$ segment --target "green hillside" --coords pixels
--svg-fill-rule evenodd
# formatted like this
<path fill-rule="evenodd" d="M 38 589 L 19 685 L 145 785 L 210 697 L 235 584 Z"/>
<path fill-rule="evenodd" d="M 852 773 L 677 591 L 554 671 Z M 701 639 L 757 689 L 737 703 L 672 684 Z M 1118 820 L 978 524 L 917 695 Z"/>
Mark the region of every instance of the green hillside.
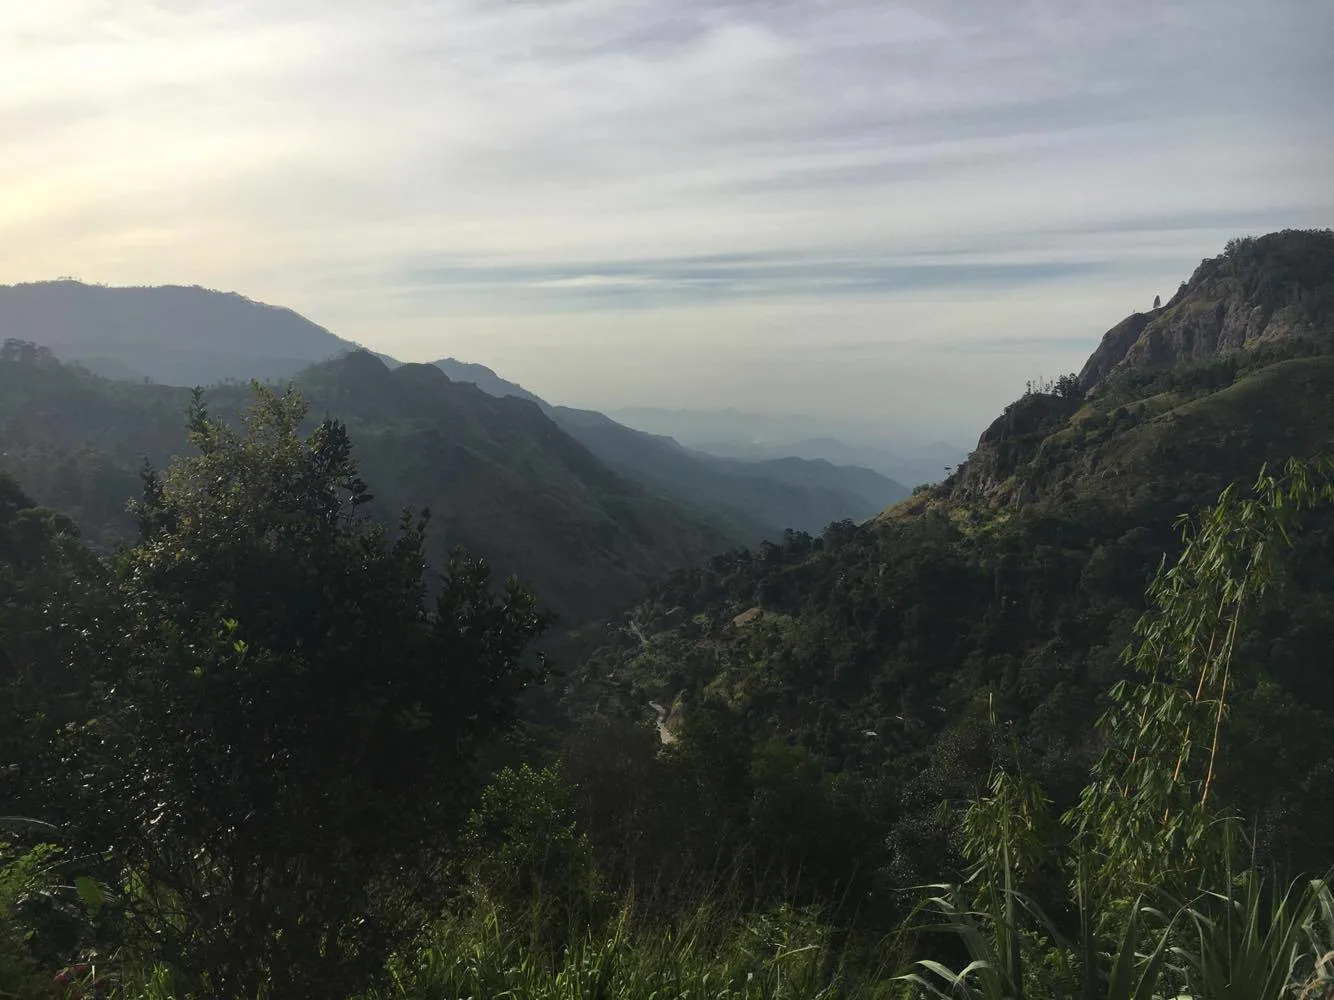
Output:
<path fill-rule="evenodd" d="M 1268 323 L 1265 338 L 1167 357 L 1160 352 L 1114 365 L 1086 391 L 1075 374 L 1021 397 L 983 433 L 971 458 L 943 484 L 921 490 L 865 526 L 835 525 L 818 537 L 795 533 L 752 552 L 731 552 L 679 574 L 639 607 L 565 689 L 567 708 L 582 720 L 645 715 L 648 701 L 675 704 L 675 719 L 722 719 L 751 769 L 735 813 L 737 850 L 757 850 L 756 864 L 799 868 L 828 891 L 863 893 L 885 880 L 898 885 L 935 880 L 958 864 L 957 816 L 944 804 L 969 800 L 1007 751 L 990 743 L 984 720 L 993 712 L 1012 727 L 1028 766 L 1058 805 L 1068 805 L 1098 747 L 1092 730 L 1108 689 L 1126 674 L 1120 655 L 1144 606 L 1144 588 L 1163 557 L 1180 551 L 1174 519 L 1210 503 L 1231 483 L 1251 484 L 1263 465 L 1334 452 L 1334 324 L 1317 308 L 1314 321 Z M 1299 868 L 1334 858 L 1334 821 L 1308 793 L 1334 763 L 1334 702 L 1321 678 L 1334 632 L 1334 520 L 1310 522 L 1282 591 L 1250 625 L 1238 653 L 1248 672 L 1228 721 L 1237 739 L 1259 740 L 1285 763 L 1276 773 L 1239 761 L 1221 780 L 1230 803 L 1254 819 L 1258 850 Z M 1334 234 L 1296 233 L 1233 246 L 1251 272 L 1265 275 L 1228 308 L 1257 317 L 1279 302 L 1323 302 L 1334 281 Z M 1170 303 L 1182 344 L 1199 344 L 1217 323 L 1217 275 L 1229 266 L 1226 258 L 1203 267 Z M 760 802 L 774 779 L 791 795 L 811 797 L 777 855 Z M 1178 318 L 1191 312 L 1206 318 L 1195 335 Z"/>
<path fill-rule="evenodd" d="M 834 521 L 866 519 L 909 492 L 905 487 L 868 469 L 794 458 L 751 461 L 725 459 L 681 447 L 675 440 L 630 429 L 595 411 L 558 407 L 548 410 L 553 420 L 611 467 L 658 494 L 686 505 L 731 537 L 749 544 L 779 537 L 786 528 L 818 532 Z"/>
<path fill-rule="evenodd" d="M 359 347 L 289 309 L 254 301 L 238 294 L 185 286 L 111 287 L 61 280 L 0 287 L 0 342 L 10 339 L 42 345 L 61 359 L 108 378 L 184 387 L 238 381 L 282 382 L 319 363 L 347 354 Z M 629 429 L 594 411 L 555 407 L 483 365 L 448 358 L 432 363 L 455 383 L 473 384 L 492 397 L 516 397 L 534 403 L 603 462 L 654 495 L 683 506 L 730 542 L 752 544 L 790 528 L 819 531 L 833 520 L 866 518 L 908 491 L 877 473 L 817 462 L 728 462 L 685 451 L 672 442 Z M 392 370 L 402 363 L 386 355 L 373 354 Z"/>
<path fill-rule="evenodd" d="M 298 379 L 315 415 L 334 414 L 348 424 L 366 470 L 377 485 L 371 509 L 391 524 L 404 506 L 432 509 L 428 551 L 436 562 L 455 544 L 487 558 L 501 575 L 516 573 L 535 584 L 550 605 L 576 621 L 607 612 L 632 598 L 648 581 L 724 547 L 727 540 L 668 501 L 656 499 L 614 473 L 526 401 L 494 398 L 468 385 L 454 383 L 432 366 L 408 365 L 393 369 L 364 351 L 305 370 Z M 107 548 L 129 538 L 134 526 L 125 504 L 142 491 L 138 473 L 145 459 L 159 467 L 187 449 L 184 416 L 191 396 L 187 389 L 107 380 L 60 364 L 48 351 L 14 342 L 0 356 L 0 469 L 13 475 L 39 502 L 73 516 L 90 540 Z M 236 385 L 214 387 L 205 396 L 216 413 L 234 415 L 247 403 L 250 389 Z"/>

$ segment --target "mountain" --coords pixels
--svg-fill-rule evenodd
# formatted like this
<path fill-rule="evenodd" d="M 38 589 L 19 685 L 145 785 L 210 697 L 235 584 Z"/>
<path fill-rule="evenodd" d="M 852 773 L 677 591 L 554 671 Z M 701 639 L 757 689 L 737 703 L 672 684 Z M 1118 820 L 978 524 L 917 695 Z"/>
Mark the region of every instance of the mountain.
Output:
<path fill-rule="evenodd" d="M 108 378 L 183 386 L 247 380 L 276 381 L 292 378 L 309 366 L 360 348 L 290 310 L 259 303 L 235 294 L 181 286 L 114 288 L 63 280 L 0 287 L 0 339 L 39 343 L 60 358 Z M 687 456 L 677 446 L 643 436 L 628 438 L 591 411 L 557 410 L 521 386 L 504 379 L 485 366 L 446 358 L 433 365 L 455 383 L 473 384 L 493 398 L 515 397 L 536 404 L 597 456 L 662 497 L 687 506 L 731 540 L 753 543 L 789 528 L 818 531 L 833 520 L 866 518 L 906 491 L 891 481 L 870 478 L 860 470 L 844 473 L 820 466 L 803 471 L 786 466 L 774 479 L 766 478 L 763 470 L 716 463 L 706 456 Z M 394 370 L 402 363 L 384 354 L 372 355 Z"/>
<path fill-rule="evenodd" d="M 1223 256 L 1204 261 L 1168 304 L 1150 314 L 1135 314 L 1110 329 L 1077 378 L 1063 379 L 1062 392 L 1030 393 L 1013 403 L 982 435 L 969 460 L 934 493 L 922 495 L 895 514 L 901 516 L 947 499 L 954 504 L 1018 507 L 1050 499 L 1125 504 L 1150 502 L 1172 485 L 1171 502 L 1195 507 L 1232 480 L 1249 478 L 1262 463 L 1283 455 L 1309 455 L 1330 447 L 1334 413 L 1334 235 L 1328 231 L 1293 231 L 1231 242 Z"/>
<path fill-rule="evenodd" d="M 312 419 L 329 413 L 348 424 L 364 476 L 374 487 L 373 513 L 392 523 L 405 505 L 432 510 L 431 546 L 440 557 L 455 544 L 487 558 L 502 576 L 515 572 L 531 583 L 546 602 L 574 622 L 594 617 L 630 600 L 650 580 L 723 549 L 727 540 L 674 504 L 651 495 L 608 468 L 528 401 L 490 396 L 427 365 L 388 366 L 367 352 L 357 351 L 299 372 L 296 380 L 310 404 Z M 108 380 L 59 363 L 49 351 L 10 341 L 0 354 L 0 469 L 13 475 L 37 501 L 73 515 L 93 541 L 110 547 L 134 530 L 124 504 L 139 493 L 138 470 L 145 456 L 159 466 L 187 447 L 184 418 L 189 390 Z M 206 394 L 209 407 L 223 416 L 238 414 L 250 396 L 248 388 L 219 385 Z"/>
<path fill-rule="evenodd" d="M 197 286 L 109 287 L 62 280 L 0 287 L 0 340 L 15 339 L 44 345 L 65 361 L 76 362 L 105 377 L 138 380 L 145 378 L 169 385 L 205 385 L 230 380 L 287 378 L 308 365 L 358 347 L 290 310 L 256 302 L 237 294 L 208 290 Z"/>
<path fill-rule="evenodd" d="M 1262 466 L 1334 451 L 1334 232 L 1285 232 L 1230 244 L 1224 254 L 1201 265 L 1165 308 L 1114 326 L 1083 371 L 1017 400 L 986 429 L 962 469 L 861 526 L 835 525 L 818 537 L 795 535 L 753 551 L 734 551 L 672 576 L 604 637 L 602 646 L 565 685 L 564 705 L 578 719 L 653 719 L 645 704 L 672 704 L 688 735 L 693 717 L 762 783 L 740 786 L 731 805 L 743 843 L 758 836 L 745 825 L 777 787 L 786 801 L 820 802 L 790 816 L 796 856 L 820 859 L 827 880 L 857 894 L 941 880 L 941 872 L 960 872 L 957 808 L 987 787 L 996 767 L 1021 768 L 1061 810 L 1072 803 L 1100 749 L 1092 733 L 1110 687 L 1128 676 L 1122 654 L 1145 607 L 1145 587 L 1162 561 L 1181 551 L 1175 519 L 1215 501 L 1227 485 L 1253 483 Z M 1320 789 L 1334 770 L 1334 704 L 1325 667 L 1334 629 L 1334 511 L 1309 514 L 1268 600 L 1240 636 L 1223 739 L 1248 754 L 1219 762 L 1218 799 L 1251 819 L 1255 851 L 1292 871 L 1324 869 L 1334 852 L 1334 818 Z"/>
<path fill-rule="evenodd" d="M 780 536 L 786 529 L 818 531 L 836 520 L 863 520 L 909 494 L 906 487 L 869 469 L 789 456 L 766 460 L 730 460 L 683 447 L 670 437 L 633 430 L 596 411 L 553 406 L 516 384 L 503 379 L 484 366 L 447 359 L 433 363 L 453 380 L 472 384 L 495 397 L 514 396 L 532 401 L 544 410 L 559 426 L 613 468 L 655 492 L 687 506 L 730 536 L 751 543 Z"/>
<path fill-rule="evenodd" d="M 1327 231 L 1291 231 L 1231 241 L 1222 256 L 1204 261 L 1168 304 L 1148 314 L 1134 314 L 1108 332 L 1079 375 L 1081 389 L 1089 391 L 1117 371 L 1147 371 L 1185 364 L 1196 364 L 1280 344 L 1287 352 L 1325 349 L 1330 319 L 1334 314 L 1334 286 L 1329 276 L 1334 265 L 1334 247 Z"/>
<path fill-rule="evenodd" d="M 516 383 L 502 378 L 491 369 L 481 364 L 465 362 L 450 358 L 433 361 L 433 365 L 442 371 L 453 381 L 473 384 L 489 395 L 497 397 L 513 396 L 530 401 L 549 411 L 550 408 L 546 402 Z"/>
<path fill-rule="evenodd" d="M 869 470 L 789 459 L 765 462 L 732 461 L 684 449 L 672 439 L 632 430 L 597 412 L 558 407 L 549 410 L 553 420 L 609 465 L 652 490 L 691 507 L 727 533 L 751 543 L 781 536 L 785 529 L 820 530 L 833 521 L 865 519 L 908 493 L 907 489 Z"/>
<path fill-rule="evenodd" d="M 759 460 L 740 460 L 720 458 L 695 451 L 690 453 L 700 460 L 732 476 L 770 483 L 782 483 L 798 489 L 820 490 L 846 495 L 846 504 L 869 503 L 878 510 L 905 497 L 909 492 L 906 487 L 870 469 L 852 465 L 838 465 L 822 459 L 806 459 L 791 456 Z M 861 520 L 868 515 L 857 513 L 844 514 L 844 519 Z M 838 517 L 815 519 L 822 528 Z"/>
<path fill-rule="evenodd" d="M 732 440 L 689 441 L 691 449 L 719 457 L 755 462 L 786 458 L 795 458 L 838 466 L 852 466 L 869 469 L 906 487 L 938 482 L 966 457 L 967 449 L 939 442 L 894 451 L 874 444 L 858 444 L 830 437 L 820 437 L 770 442 L 744 442 Z"/>
<path fill-rule="evenodd" d="M 914 444 L 902 441 L 890 448 L 883 443 L 893 438 L 881 426 L 822 420 L 801 416 L 781 416 L 747 413 L 733 409 L 695 410 L 638 407 L 616 410 L 610 415 L 624 424 L 654 434 L 670 436 L 692 449 L 717 456 L 752 461 L 790 457 L 868 468 L 888 478 L 911 486 L 938 481 L 966 456 L 966 450 L 941 442 Z"/>

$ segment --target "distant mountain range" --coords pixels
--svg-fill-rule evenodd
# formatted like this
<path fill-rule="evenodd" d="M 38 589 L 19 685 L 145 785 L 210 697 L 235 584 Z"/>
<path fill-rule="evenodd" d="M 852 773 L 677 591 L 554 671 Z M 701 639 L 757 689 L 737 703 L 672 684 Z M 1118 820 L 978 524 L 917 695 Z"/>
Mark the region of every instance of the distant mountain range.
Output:
<path fill-rule="evenodd" d="M 228 380 L 285 379 L 310 364 L 358 347 L 288 309 L 259 303 L 238 294 L 212 291 L 196 286 L 111 287 L 61 280 L 0 287 L 0 340 L 12 338 L 41 344 L 64 360 L 77 361 L 93 373 L 116 379 L 148 379 L 170 385 L 211 384 Z"/>
<path fill-rule="evenodd" d="M 236 380 L 282 380 L 298 376 L 306 367 L 362 349 L 292 311 L 197 287 L 117 288 L 62 281 L 0 287 L 0 337 L 35 342 L 103 377 L 186 386 Z M 762 461 L 726 462 L 707 454 L 690 452 L 672 441 L 621 426 L 600 413 L 555 407 L 482 365 L 446 358 L 434 363 L 452 382 L 471 383 L 492 397 L 513 397 L 531 402 L 602 461 L 651 492 L 685 506 L 699 520 L 733 541 L 749 543 L 780 535 L 784 529 L 819 530 L 834 520 L 868 518 L 909 493 L 905 486 L 865 468 L 844 468 L 828 461 L 802 462 L 788 455 L 780 465 Z M 402 363 L 384 354 L 374 355 L 389 368 L 398 368 Z"/>
<path fill-rule="evenodd" d="M 392 370 L 367 352 L 357 351 L 303 370 L 295 379 L 311 406 L 311 421 L 329 412 L 348 424 L 363 475 L 372 488 L 371 512 L 392 523 L 405 506 L 431 509 L 430 555 L 439 560 L 456 544 L 486 558 L 502 577 L 514 572 L 532 584 L 545 602 L 574 623 L 606 612 L 636 594 L 647 582 L 723 549 L 731 539 L 670 500 L 654 496 L 608 468 L 528 401 L 490 397 L 472 385 L 455 383 L 431 365 L 403 365 Z M 60 363 L 45 349 L 10 340 L 0 352 L 0 469 L 16 478 L 37 501 L 71 514 L 92 542 L 109 548 L 132 536 L 135 527 L 125 503 L 140 492 L 138 471 L 145 458 L 160 467 L 188 447 L 184 417 L 191 390 L 179 387 L 109 380 Z M 249 388 L 231 383 L 208 390 L 206 404 L 220 416 L 235 417 L 249 401 Z"/>
<path fill-rule="evenodd" d="M 967 449 L 942 442 L 885 447 L 886 437 L 870 424 L 860 425 L 850 421 L 829 421 L 795 415 L 773 415 L 749 413 L 733 409 L 697 410 L 637 407 L 614 410 L 609 415 L 623 424 L 651 433 L 670 436 L 693 449 L 722 457 L 750 460 L 791 457 L 869 468 L 893 480 L 912 486 L 939 481 L 966 457 Z"/>
<path fill-rule="evenodd" d="M 500 573 L 522 575 L 568 620 L 586 620 L 633 598 L 647 582 L 734 545 L 781 537 L 785 529 L 820 530 L 835 520 L 865 520 L 907 495 L 908 489 L 869 469 L 795 458 L 743 461 L 691 451 L 671 439 L 627 428 L 600 413 L 551 405 L 488 368 L 448 358 L 425 366 L 371 353 L 288 310 L 197 287 L 111 288 L 59 281 L 0 288 L 0 470 L 10 472 L 40 502 L 71 513 L 93 541 L 111 547 L 133 534 L 125 502 L 139 492 L 138 470 L 145 457 L 160 466 L 187 447 L 183 417 L 190 384 L 211 385 L 207 398 L 218 413 L 239 413 L 249 394 L 242 382 L 294 380 L 311 402 L 313 416 L 327 412 L 349 424 L 378 515 L 392 520 L 403 506 L 430 507 L 435 552 L 458 543 L 489 559 Z"/>
<path fill-rule="evenodd" d="M 660 493 L 695 508 L 722 529 L 745 538 L 774 537 L 786 527 L 813 531 L 839 519 L 863 520 L 908 495 L 906 486 L 856 462 L 836 463 L 821 456 L 786 453 L 722 456 L 707 449 L 689 449 L 668 435 L 639 431 L 596 411 L 553 406 L 517 384 L 504 379 L 487 367 L 449 358 L 434 363 L 453 380 L 472 383 L 494 396 L 514 396 L 537 403 L 555 422 L 613 468 Z"/>

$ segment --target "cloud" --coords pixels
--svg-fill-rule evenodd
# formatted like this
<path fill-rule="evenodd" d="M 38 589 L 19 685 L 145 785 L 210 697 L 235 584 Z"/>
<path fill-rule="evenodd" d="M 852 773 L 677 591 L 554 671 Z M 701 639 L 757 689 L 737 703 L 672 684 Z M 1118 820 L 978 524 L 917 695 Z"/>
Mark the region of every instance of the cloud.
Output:
<path fill-rule="evenodd" d="M 993 381 L 959 383 L 980 414 L 1005 401 L 1011 376 L 993 351 L 1027 324 L 1033 362 L 1066 359 L 1072 324 L 1095 340 L 1145 291 L 1168 290 L 1230 235 L 1334 220 L 1334 125 L 1321 104 L 1333 86 L 1334 10 L 1307 0 L 45 0 L 0 10 L 0 281 L 68 274 L 117 283 L 180 281 L 234 289 L 303 310 L 339 332 L 395 354 L 468 355 L 575 403 L 629 392 L 688 403 L 694 385 L 720 402 L 782 402 L 788 361 L 754 358 L 756 340 L 790 349 L 807 373 L 800 406 L 898 412 L 881 399 L 852 397 L 837 359 L 871 340 L 917 366 L 897 331 L 949 303 L 933 341 L 990 354 Z M 735 358 L 738 368 L 700 382 L 695 339 Z M 841 324 L 804 349 L 793 322 Z"/>

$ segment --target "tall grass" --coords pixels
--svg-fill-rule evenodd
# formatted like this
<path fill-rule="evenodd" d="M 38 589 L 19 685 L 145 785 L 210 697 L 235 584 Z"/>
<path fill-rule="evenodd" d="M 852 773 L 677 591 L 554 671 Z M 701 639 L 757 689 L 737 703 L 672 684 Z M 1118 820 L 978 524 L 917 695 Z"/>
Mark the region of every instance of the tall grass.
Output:
<path fill-rule="evenodd" d="M 1082 979 L 1079 989 L 1033 988 L 1033 978 L 1012 958 L 1010 947 L 1022 929 L 991 911 L 971 908 L 956 886 L 931 899 L 931 910 L 939 920 L 936 926 L 957 936 L 971 959 L 957 971 L 925 958 L 898 979 L 912 988 L 911 996 L 936 1000 L 1219 1000 L 1325 1000 L 1334 996 L 1334 897 L 1325 879 L 1279 890 L 1252 869 L 1239 874 L 1228 892 L 1203 892 L 1195 899 L 1157 907 L 1138 899 L 1105 947 L 1083 956 L 1077 943 L 1064 941 L 1055 927 L 1045 923 L 1052 958 L 1066 984 Z M 1016 907 L 1035 915 L 1038 911 L 1015 891 Z"/>
<path fill-rule="evenodd" d="M 390 985 L 363 1000 L 458 1000 L 462 998 L 502 997 L 514 1000 L 778 1000 L 840 1000 L 878 995 L 866 986 L 849 986 L 844 965 L 824 928 L 804 914 L 786 909 L 734 923 L 705 908 L 681 926 L 651 931 L 634 929 L 623 914 L 599 930 L 584 930 L 559 949 L 549 951 L 535 945 L 529 934 L 505 922 L 497 910 L 482 911 L 465 921 L 445 920 L 428 930 L 417 948 L 390 963 Z"/>

